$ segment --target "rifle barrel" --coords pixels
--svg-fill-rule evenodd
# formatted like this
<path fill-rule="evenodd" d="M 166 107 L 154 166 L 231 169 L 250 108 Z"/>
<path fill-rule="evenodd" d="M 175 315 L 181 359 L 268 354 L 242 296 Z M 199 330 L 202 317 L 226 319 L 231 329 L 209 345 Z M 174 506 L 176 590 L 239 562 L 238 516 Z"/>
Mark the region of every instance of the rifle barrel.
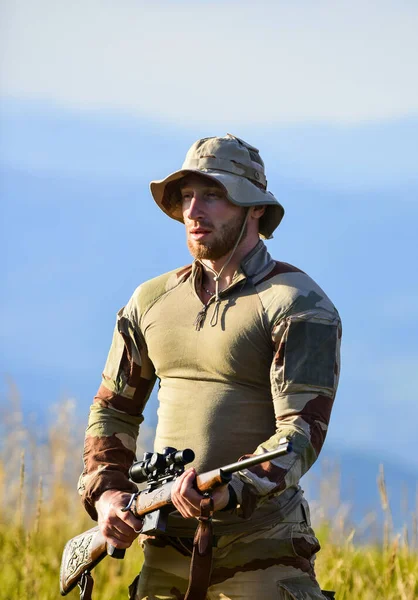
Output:
<path fill-rule="evenodd" d="M 235 462 L 225 466 L 221 468 L 221 471 L 226 474 L 231 474 L 261 463 L 262 463 L 287 454 L 292 451 L 292 446 L 291 442 L 287 442 L 281 445 L 275 450 L 250 457 L 250 458 Z"/>

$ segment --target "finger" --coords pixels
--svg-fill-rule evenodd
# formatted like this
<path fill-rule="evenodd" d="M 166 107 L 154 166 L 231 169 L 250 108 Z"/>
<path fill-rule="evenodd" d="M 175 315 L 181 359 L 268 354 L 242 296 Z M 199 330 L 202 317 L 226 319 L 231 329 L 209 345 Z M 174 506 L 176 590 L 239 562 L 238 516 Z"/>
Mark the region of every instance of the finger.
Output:
<path fill-rule="evenodd" d="M 173 503 L 182 515 L 184 517 L 197 517 L 200 513 L 200 504 L 202 496 L 193 488 L 196 474 L 194 469 L 188 469 L 176 482 L 176 484 L 172 492 L 172 497 Z"/>
<path fill-rule="evenodd" d="M 116 545 L 116 547 L 122 547 L 120 544 L 124 545 L 126 547 L 130 545 L 137 536 L 137 534 L 130 528 L 128 533 L 124 533 L 113 527 L 103 527 L 102 532 L 107 541 L 113 545 Z"/>
<path fill-rule="evenodd" d="M 195 473 L 194 469 L 188 469 L 179 477 L 175 480 L 172 489 L 171 493 L 172 497 L 178 498 L 184 495 L 184 492 L 187 488 L 192 486 L 195 477 Z"/>
<path fill-rule="evenodd" d="M 194 490 L 194 487 L 193 487 L 196 475 L 195 470 L 191 469 L 190 471 L 185 472 L 179 480 L 178 485 L 178 493 L 182 496 L 187 496 L 189 491 L 190 490 Z"/>
<path fill-rule="evenodd" d="M 126 524 L 133 530 L 137 533 L 138 533 L 142 530 L 143 524 L 143 520 L 139 518 L 137 518 L 131 511 L 127 511 L 124 513 L 124 517 L 123 519 Z"/>
<path fill-rule="evenodd" d="M 180 513 L 185 518 L 189 516 L 187 512 L 188 508 L 189 507 L 185 504 L 184 499 L 181 494 L 177 494 L 174 496 L 172 496 L 172 502 L 175 507 Z"/>
<path fill-rule="evenodd" d="M 116 530 L 112 530 L 108 532 L 108 537 L 111 537 L 123 543 L 130 543 L 138 536 L 133 531 L 132 529 L 130 534 L 124 534 Z"/>
<path fill-rule="evenodd" d="M 195 471 L 187 474 L 187 476 L 182 480 L 179 492 L 185 505 L 189 506 L 192 510 L 197 510 L 200 508 L 200 504 L 202 496 L 199 492 L 197 492 L 194 486 L 195 476 Z"/>
<path fill-rule="evenodd" d="M 195 489 L 194 484 L 196 475 L 196 471 L 192 468 L 186 471 L 179 479 L 177 482 L 176 488 L 174 491 L 174 502 L 173 502 L 183 517 L 198 517 L 200 514 L 200 504 L 203 496 Z"/>
<path fill-rule="evenodd" d="M 173 490 L 178 490 L 182 486 L 184 481 L 193 481 L 196 476 L 196 474 L 195 469 L 191 467 L 191 468 L 186 469 L 183 474 L 176 478 L 173 485 Z"/>
<path fill-rule="evenodd" d="M 200 514 L 200 504 L 202 499 L 202 495 L 201 495 L 193 489 L 187 489 L 184 493 L 182 497 L 184 506 L 188 508 L 192 512 L 194 517 L 197 512 L 197 514 Z"/>
<path fill-rule="evenodd" d="M 132 514 L 128 515 L 127 513 L 121 512 L 118 514 L 110 514 L 101 521 L 103 534 L 106 535 L 112 535 L 124 541 L 131 539 L 134 539 L 142 527 L 142 521 L 135 518 Z"/>
<path fill-rule="evenodd" d="M 129 548 L 132 544 L 135 538 L 126 540 L 122 540 L 117 537 L 110 535 L 105 537 L 107 538 L 106 539 L 107 543 L 117 548 L 121 549 L 125 549 Z"/>
<path fill-rule="evenodd" d="M 182 516 L 186 518 L 195 515 L 192 513 L 193 509 L 193 508 L 183 495 L 179 493 L 174 497 L 172 497 L 172 501 L 175 507 L 180 513 Z"/>
<path fill-rule="evenodd" d="M 194 478 L 195 474 L 194 473 L 194 469 L 187 469 L 183 474 L 174 481 L 173 486 L 171 492 L 171 498 L 175 506 L 177 503 L 182 504 L 182 497 L 184 492 L 182 491 L 184 483 L 188 481 L 192 482 Z M 190 483 L 185 485 L 192 485 Z"/>
<path fill-rule="evenodd" d="M 131 526 L 131 525 L 119 520 L 119 521 L 112 525 L 111 530 L 114 534 L 121 537 L 122 538 L 127 537 L 125 538 L 136 537 L 136 533 L 135 528 Z"/>
<path fill-rule="evenodd" d="M 134 529 L 128 517 L 127 518 L 123 512 L 120 517 L 118 514 L 111 514 L 103 521 L 105 525 L 112 529 L 119 531 L 124 534 L 128 534 Z M 136 523 L 136 520 L 133 516 L 133 519 Z"/>

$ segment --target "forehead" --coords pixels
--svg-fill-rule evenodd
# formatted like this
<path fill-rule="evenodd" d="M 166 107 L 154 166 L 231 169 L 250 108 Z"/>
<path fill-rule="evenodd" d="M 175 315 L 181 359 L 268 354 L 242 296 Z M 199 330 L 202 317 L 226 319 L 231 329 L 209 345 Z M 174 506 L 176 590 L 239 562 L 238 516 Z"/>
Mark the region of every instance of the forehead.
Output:
<path fill-rule="evenodd" d="M 180 190 L 184 188 L 191 187 L 206 187 L 217 188 L 221 190 L 225 190 L 222 185 L 216 181 L 210 178 L 203 175 L 197 174 L 192 174 L 184 177 L 179 181 L 178 186 Z"/>

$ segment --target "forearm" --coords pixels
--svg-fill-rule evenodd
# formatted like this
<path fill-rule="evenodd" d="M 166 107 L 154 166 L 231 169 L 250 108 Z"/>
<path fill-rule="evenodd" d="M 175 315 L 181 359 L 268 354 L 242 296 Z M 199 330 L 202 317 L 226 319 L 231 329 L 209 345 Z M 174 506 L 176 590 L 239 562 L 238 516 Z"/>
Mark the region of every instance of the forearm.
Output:
<path fill-rule="evenodd" d="M 318 456 L 324 443 L 335 395 L 336 385 L 333 389 L 323 390 L 319 393 L 314 393 L 312 389 L 304 392 L 278 394 L 273 401 L 276 418 L 276 429 L 274 434 L 242 458 L 271 451 L 277 448 L 282 438 L 287 438 L 292 444 L 292 451 L 285 456 L 263 463 L 234 475 L 231 484 L 237 498 L 238 511 L 241 516 L 249 516 L 260 503 L 264 501 L 266 496 L 283 493 L 286 489 L 297 486 L 301 477 L 305 474 L 314 463 Z"/>
<path fill-rule="evenodd" d="M 136 491 L 136 486 L 129 480 L 128 473 L 130 467 L 135 459 L 135 449 L 139 426 L 143 419 L 142 415 L 137 417 L 108 408 L 103 408 L 96 403 L 91 406 L 88 428 L 87 426 L 84 448 L 84 469 L 79 481 L 79 490 L 84 506 L 92 518 L 96 519 L 97 515 L 94 503 L 105 490 L 113 489 L 128 492 Z"/>

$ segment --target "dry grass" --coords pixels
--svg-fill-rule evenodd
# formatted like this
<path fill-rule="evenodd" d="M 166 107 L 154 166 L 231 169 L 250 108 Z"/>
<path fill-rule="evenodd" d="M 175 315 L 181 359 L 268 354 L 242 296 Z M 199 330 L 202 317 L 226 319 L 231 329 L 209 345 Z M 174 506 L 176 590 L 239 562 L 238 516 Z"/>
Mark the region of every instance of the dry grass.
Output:
<path fill-rule="evenodd" d="M 59 596 L 58 574 L 62 550 L 67 540 L 92 526 L 90 519 L 82 510 L 75 491 L 77 477 L 81 469 L 81 447 L 84 427 L 75 420 L 74 404 L 70 401 L 62 402 L 48 431 L 42 434 L 34 422 L 24 425 L 17 392 L 12 389 L 7 411 L 1 415 L 0 478 L 0 493 L 3 508 L 0 517 L 0 600 L 56 600 Z M 381 502 L 386 518 L 381 542 L 368 546 L 359 546 L 354 543 L 355 529 L 347 530 L 344 508 L 329 522 L 326 518 L 326 511 L 322 513 L 322 524 L 317 528 L 322 547 L 317 563 L 317 574 L 323 589 L 335 589 L 337 600 L 417 600 L 418 594 L 417 518 L 409 530 L 405 528 L 402 535 L 394 535 L 383 470 L 378 478 Z M 95 598 L 102 600 L 120 600 L 127 597 L 127 587 L 139 570 L 141 562 L 141 550 L 136 546 L 127 551 L 125 560 L 105 559 L 95 570 Z M 339 502 L 338 483 L 331 478 L 324 482 L 323 494 L 328 504 L 332 497 L 334 504 Z M 69 600 L 78 598 L 77 588 L 68 595 Z"/>

